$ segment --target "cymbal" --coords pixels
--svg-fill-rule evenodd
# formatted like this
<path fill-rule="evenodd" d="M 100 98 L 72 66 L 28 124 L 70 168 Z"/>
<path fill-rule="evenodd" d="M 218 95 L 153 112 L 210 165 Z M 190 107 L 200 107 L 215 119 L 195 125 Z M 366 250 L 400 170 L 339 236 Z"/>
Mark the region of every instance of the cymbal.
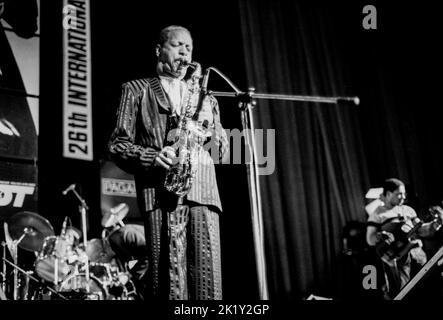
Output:
<path fill-rule="evenodd" d="M 13 240 L 18 240 L 25 234 L 22 240 L 18 244 L 19 247 L 28 251 L 40 251 L 42 247 L 45 238 L 54 235 L 54 231 L 52 226 L 48 220 L 36 213 L 28 211 L 23 211 L 15 214 L 9 218 L 8 223 L 9 234 Z"/>
<path fill-rule="evenodd" d="M 112 208 L 107 212 L 105 212 L 102 218 L 101 223 L 104 228 L 107 228 L 112 226 L 122 221 L 126 216 L 129 211 L 129 206 L 125 203 L 120 203 L 120 204 Z"/>

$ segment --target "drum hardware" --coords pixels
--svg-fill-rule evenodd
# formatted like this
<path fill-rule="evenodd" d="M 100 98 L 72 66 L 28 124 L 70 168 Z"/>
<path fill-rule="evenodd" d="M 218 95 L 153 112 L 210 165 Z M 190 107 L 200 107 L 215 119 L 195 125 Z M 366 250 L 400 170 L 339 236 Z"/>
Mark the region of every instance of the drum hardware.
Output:
<path fill-rule="evenodd" d="M 78 193 L 75 189 L 75 184 L 71 184 L 67 189 L 62 192 L 63 195 L 65 195 L 71 191 L 73 192 L 76 197 L 79 201 L 80 202 L 79 211 L 81 215 L 81 220 L 83 236 L 83 243 L 85 250 L 87 247 L 87 235 L 86 220 L 87 210 L 89 209 L 85 201 Z M 90 285 L 89 264 L 89 259 L 85 259 L 86 271 L 85 270 L 86 282 L 86 288 L 88 295 L 90 291 Z"/>
<path fill-rule="evenodd" d="M 5 234 L 8 246 L 10 249 L 15 264 L 18 264 L 18 247 L 28 251 L 39 251 L 45 237 L 53 235 L 54 233 L 52 226 L 46 219 L 36 213 L 27 211 L 23 211 L 15 214 L 9 218 L 8 223 L 4 222 Z M 14 268 L 14 300 L 16 300 L 18 296 L 17 288 L 18 276 L 17 269 Z"/>
<path fill-rule="evenodd" d="M 104 211 L 101 223 L 103 228 L 101 236 L 101 243 L 99 239 L 94 239 L 96 242 L 96 252 L 112 252 L 112 261 L 116 264 L 110 263 L 111 260 L 101 261 L 103 266 L 106 266 L 108 276 L 103 279 L 99 278 L 104 284 L 108 291 L 110 299 L 123 300 L 136 300 L 138 296 L 137 294 L 136 287 L 132 281 L 128 266 L 128 262 L 119 260 L 117 254 L 113 251 L 108 238 L 115 232 L 125 226 L 123 220 L 129 212 L 129 206 L 125 203 L 121 203 L 105 212 Z M 92 268 L 92 273 L 97 276 L 97 263 L 94 263 L 95 267 Z M 98 262 L 98 259 L 93 259 L 97 262 Z M 134 264 L 138 261 L 135 259 Z M 106 257 L 106 255 L 101 256 Z"/>
<path fill-rule="evenodd" d="M 22 273 L 29 279 L 30 279 L 38 283 L 41 283 L 38 279 L 31 275 L 30 272 L 24 270 L 14 263 L 3 257 L 4 258 L 2 258 L 5 263 L 7 263 L 14 268 L 14 270 L 20 271 Z M 66 298 L 55 290 L 50 287 L 45 285 L 44 287 L 61 298 L 61 299 L 66 300 Z M 16 290 L 18 289 L 16 283 L 14 283 L 14 300 L 18 300 L 16 298 Z"/>
<path fill-rule="evenodd" d="M 2 276 L 1 289 L 4 294 L 6 291 L 6 263 L 3 259 L 2 266 Z M 2 244 L 2 258 L 6 258 L 6 242 L 2 241 L 1 246 Z"/>
<path fill-rule="evenodd" d="M 101 239 L 91 239 L 88 243 L 86 250 L 90 262 L 89 267 L 90 273 L 97 278 L 106 290 L 108 300 L 135 300 L 136 296 L 136 287 L 130 279 L 130 275 L 125 268 L 116 257 L 116 253 L 112 249 L 108 239 L 111 234 L 125 225 L 122 221 L 128 212 L 129 208 L 126 203 L 121 203 L 104 214 L 102 221 L 103 230 L 101 235 Z"/>
<path fill-rule="evenodd" d="M 106 233 L 102 233 L 102 239 L 93 239 L 88 241 L 86 237 L 86 215 L 88 208 L 85 202 L 77 193 L 74 186 L 67 191 L 73 191 L 81 203 L 79 210 L 82 217 L 83 240 L 81 244 L 72 241 L 67 232 L 68 217 L 65 217 L 60 235 L 55 237 L 52 225 L 45 219 L 36 213 L 23 211 L 14 215 L 4 224 L 6 238 L 6 242 L 2 242 L 3 250 L 3 262 L 1 284 L 1 292 L 5 293 L 14 286 L 13 299 L 49 299 L 53 298 L 66 300 L 73 299 L 100 300 L 133 300 L 136 296 L 135 286 L 130 279 L 130 274 L 123 269 L 118 260 L 114 260 L 115 255 L 107 239 Z M 106 219 L 115 230 L 125 225 L 122 220 L 127 215 L 127 204 L 121 204 L 110 210 L 111 219 Z M 35 253 L 34 271 L 26 271 L 18 266 L 18 247 Z M 7 264 L 13 267 L 14 283 L 8 283 Z M 11 253 L 10 261 L 6 257 L 6 246 Z"/>
<path fill-rule="evenodd" d="M 58 290 L 68 297 L 75 300 L 106 300 L 108 296 L 108 293 L 106 289 L 99 280 L 95 276 L 91 274 L 87 277 L 85 273 L 74 273 L 66 278 L 61 284 Z M 89 279 L 89 283 L 88 283 L 86 279 Z"/>
<path fill-rule="evenodd" d="M 97 279 L 106 292 L 106 300 L 130 300 L 135 299 L 136 294 L 134 285 L 130 279 L 130 275 L 126 272 L 122 272 L 117 264 L 113 263 L 92 262 L 92 260 L 89 265 L 90 269 L 90 274 Z M 79 275 L 84 274 L 85 269 L 81 268 Z"/>
<path fill-rule="evenodd" d="M 24 238 L 29 231 L 30 230 L 26 227 L 23 234 L 18 240 L 14 240 L 12 244 L 13 259 L 15 264 L 18 264 L 18 252 L 17 247 Z M 13 282 L 14 284 L 13 299 L 16 300 L 18 299 L 18 272 L 16 268 L 14 268 L 14 278 Z"/>
<path fill-rule="evenodd" d="M 24 293 L 25 291 L 24 300 L 28 300 L 29 299 L 30 281 L 30 275 L 34 274 L 33 273 L 33 271 L 27 271 L 25 274 L 26 278 L 25 279 L 25 286 Z"/>
<path fill-rule="evenodd" d="M 0 287 L 0 300 L 7 300 L 6 296 L 2 289 Z"/>

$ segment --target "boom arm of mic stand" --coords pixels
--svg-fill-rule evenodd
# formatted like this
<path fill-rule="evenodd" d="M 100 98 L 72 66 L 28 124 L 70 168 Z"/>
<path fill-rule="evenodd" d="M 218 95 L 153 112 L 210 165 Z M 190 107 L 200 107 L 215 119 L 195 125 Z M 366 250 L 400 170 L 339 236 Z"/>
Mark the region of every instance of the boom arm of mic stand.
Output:
<path fill-rule="evenodd" d="M 214 96 L 242 98 L 242 96 L 250 96 L 251 99 L 266 99 L 279 100 L 302 101 L 309 102 L 328 103 L 335 104 L 341 101 L 352 101 L 355 105 L 359 105 L 360 101 L 358 97 L 334 97 L 312 96 L 296 95 L 274 94 L 254 93 L 253 91 L 245 93 L 245 92 L 234 93 L 234 92 L 213 91 L 209 90 L 208 93 Z"/>
<path fill-rule="evenodd" d="M 227 82 L 235 92 L 231 92 L 215 91 L 207 90 L 205 82 L 203 90 L 214 96 L 233 97 L 240 98 L 240 101 L 255 104 L 255 103 L 249 99 L 266 99 L 279 100 L 302 101 L 309 102 L 330 103 L 335 104 L 341 101 L 352 101 L 355 105 L 359 105 L 360 101 L 358 97 L 331 97 L 315 96 L 297 95 L 277 94 L 273 94 L 255 93 L 253 88 L 250 88 L 248 92 L 243 92 L 225 75 L 218 69 L 213 67 L 206 68 L 207 78 L 209 78 L 209 72 L 213 70 Z"/>

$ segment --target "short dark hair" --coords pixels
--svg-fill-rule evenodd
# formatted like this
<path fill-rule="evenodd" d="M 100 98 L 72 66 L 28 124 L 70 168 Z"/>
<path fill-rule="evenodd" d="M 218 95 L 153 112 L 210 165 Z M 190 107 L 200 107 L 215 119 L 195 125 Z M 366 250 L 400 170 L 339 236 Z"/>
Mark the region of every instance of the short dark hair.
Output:
<path fill-rule="evenodd" d="M 405 184 L 400 180 L 396 178 L 391 178 L 386 180 L 385 180 L 383 184 L 383 195 L 386 195 L 387 192 L 393 192 L 399 188 L 400 186 L 404 186 Z"/>
<path fill-rule="evenodd" d="M 186 28 L 182 26 L 176 25 L 171 25 L 164 28 L 160 31 L 158 40 L 158 44 L 162 46 L 168 39 L 169 37 L 169 33 L 170 33 L 177 30 L 182 30 L 188 32 L 190 36 L 191 35 L 190 31 Z"/>

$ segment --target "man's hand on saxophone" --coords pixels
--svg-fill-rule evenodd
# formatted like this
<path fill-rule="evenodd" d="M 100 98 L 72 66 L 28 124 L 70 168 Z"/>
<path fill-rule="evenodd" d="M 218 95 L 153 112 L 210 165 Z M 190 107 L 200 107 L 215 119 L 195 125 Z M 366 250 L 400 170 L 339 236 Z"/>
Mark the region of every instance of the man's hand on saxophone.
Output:
<path fill-rule="evenodd" d="M 161 166 L 165 168 L 165 169 L 169 169 L 170 167 L 173 163 L 173 161 L 176 157 L 175 151 L 173 147 L 169 146 L 166 146 L 161 150 L 155 158 L 155 160 L 154 164 L 157 166 Z"/>

